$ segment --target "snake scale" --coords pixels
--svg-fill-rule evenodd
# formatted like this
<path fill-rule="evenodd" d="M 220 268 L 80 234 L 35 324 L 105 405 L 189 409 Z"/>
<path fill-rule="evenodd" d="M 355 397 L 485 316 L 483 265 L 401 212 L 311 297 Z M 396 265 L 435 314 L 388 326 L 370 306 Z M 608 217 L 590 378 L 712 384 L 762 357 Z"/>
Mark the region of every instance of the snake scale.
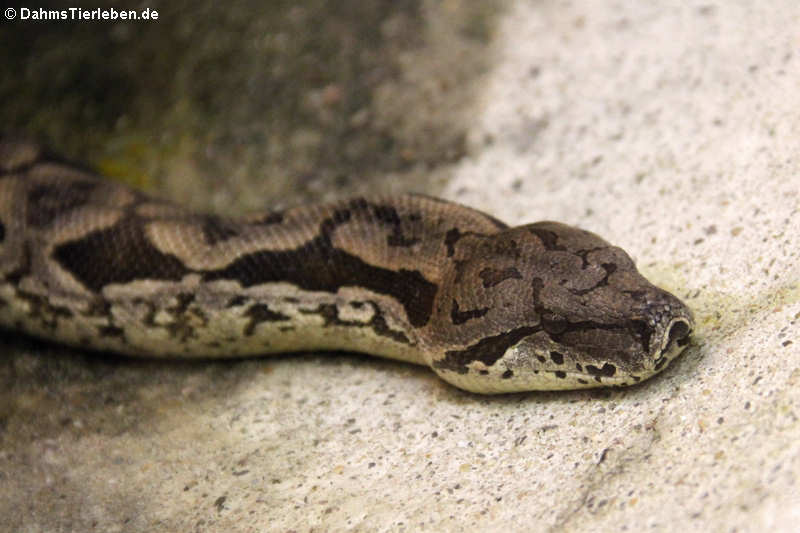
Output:
<path fill-rule="evenodd" d="M 0 138 L 0 327 L 95 351 L 152 357 L 234 357 L 313 350 L 355 351 L 429 366 L 443 379 L 459 388 L 480 393 L 567 389 L 634 384 L 662 370 L 688 343 L 694 320 L 687 306 L 640 275 L 629 255 L 590 232 L 551 221 L 512 227 L 471 208 L 420 195 L 375 196 L 230 218 L 193 212 L 102 178 L 25 140 Z"/>

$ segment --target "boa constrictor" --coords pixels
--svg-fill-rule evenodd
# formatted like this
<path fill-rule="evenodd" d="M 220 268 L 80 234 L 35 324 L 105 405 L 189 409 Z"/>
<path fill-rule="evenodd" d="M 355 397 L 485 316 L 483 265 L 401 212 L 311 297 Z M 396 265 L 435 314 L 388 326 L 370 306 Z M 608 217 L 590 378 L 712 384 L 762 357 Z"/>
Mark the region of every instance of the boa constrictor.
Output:
<path fill-rule="evenodd" d="M 434 198 L 411 195 L 372 197 L 232 218 L 194 213 L 109 181 L 47 153 L 36 144 L 0 138 L 0 326 L 74 346 L 138 356 L 163 357 L 232 357 L 312 350 L 356 351 L 430 366 L 442 379 L 460 388 L 481 393 L 582 388 L 636 383 L 660 371 L 687 345 L 693 325 L 692 313 L 678 298 L 643 279 L 626 253 L 590 232 L 551 221 L 512 227 L 473 209 Z"/>

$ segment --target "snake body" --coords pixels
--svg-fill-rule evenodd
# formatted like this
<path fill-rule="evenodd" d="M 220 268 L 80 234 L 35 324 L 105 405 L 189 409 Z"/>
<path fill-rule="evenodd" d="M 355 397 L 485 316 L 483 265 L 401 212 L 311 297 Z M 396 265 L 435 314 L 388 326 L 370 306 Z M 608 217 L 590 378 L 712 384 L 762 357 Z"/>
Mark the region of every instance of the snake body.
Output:
<path fill-rule="evenodd" d="M 412 195 L 368 197 L 233 218 L 196 213 L 104 179 L 27 141 L 0 139 L 0 326 L 73 346 L 137 356 L 162 357 L 233 357 L 313 350 L 357 351 L 429 366 L 444 380 L 462 389 L 482 393 L 581 388 L 636 383 L 662 370 L 687 344 L 693 325 L 692 313 L 678 298 L 646 281 L 625 252 L 589 232 L 552 221 L 512 227 L 471 208 L 429 197 Z"/>

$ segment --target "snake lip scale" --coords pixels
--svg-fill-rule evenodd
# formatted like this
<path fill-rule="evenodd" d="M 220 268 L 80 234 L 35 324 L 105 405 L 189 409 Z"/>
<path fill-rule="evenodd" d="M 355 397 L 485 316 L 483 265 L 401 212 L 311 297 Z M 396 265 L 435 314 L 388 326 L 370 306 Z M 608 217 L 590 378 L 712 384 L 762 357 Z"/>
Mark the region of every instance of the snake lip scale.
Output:
<path fill-rule="evenodd" d="M 646 281 L 626 252 L 588 231 L 549 221 L 512 227 L 471 208 L 421 195 L 374 196 L 232 218 L 193 212 L 97 176 L 93 172 L 49 154 L 34 142 L 0 137 L 0 327 L 95 351 L 150 357 L 233 357 L 302 351 L 356 351 L 429 366 L 445 381 L 465 390 L 481 393 L 568 389 L 635 384 L 661 371 L 688 345 L 694 322 L 691 311 L 678 298 Z"/>

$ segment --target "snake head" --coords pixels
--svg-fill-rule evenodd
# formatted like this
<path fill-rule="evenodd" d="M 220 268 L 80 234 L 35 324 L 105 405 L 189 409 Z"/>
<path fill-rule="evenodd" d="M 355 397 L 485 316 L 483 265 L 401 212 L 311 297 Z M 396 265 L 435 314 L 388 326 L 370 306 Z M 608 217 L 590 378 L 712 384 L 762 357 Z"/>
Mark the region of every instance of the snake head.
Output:
<path fill-rule="evenodd" d="M 450 345 L 431 365 L 443 379 L 461 388 L 482 393 L 534 390 L 573 389 L 638 383 L 663 369 L 687 345 L 694 323 L 691 311 L 677 297 L 647 281 L 638 271 L 628 254 L 590 232 L 555 222 L 541 222 L 504 230 L 497 234 L 466 239 L 454 251 L 451 271 L 445 278 L 453 289 L 448 297 L 439 296 L 436 308 L 438 324 L 447 323 L 445 334 Z"/>

